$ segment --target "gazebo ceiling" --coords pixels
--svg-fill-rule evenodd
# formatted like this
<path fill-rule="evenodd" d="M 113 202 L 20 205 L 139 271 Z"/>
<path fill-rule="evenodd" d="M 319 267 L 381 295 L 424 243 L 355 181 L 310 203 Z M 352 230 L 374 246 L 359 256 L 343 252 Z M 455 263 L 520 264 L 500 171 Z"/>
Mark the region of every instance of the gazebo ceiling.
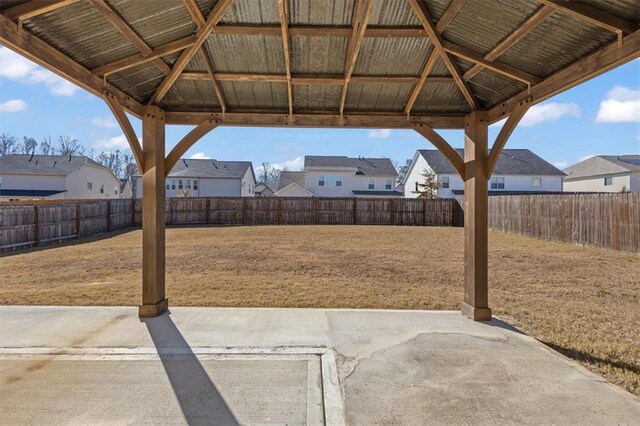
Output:
<path fill-rule="evenodd" d="M 588 3 L 551 0 L 390 0 L 65 0 L 35 1 L 3 0 L 0 4 L 0 42 L 98 94 L 105 91 L 117 96 L 121 103 L 138 116 L 140 105 L 155 104 L 166 111 L 168 122 L 197 122 L 204 117 L 233 117 L 250 116 L 266 125 L 275 113 L 282 125 L 295 116 L 317 116 L 360 117 L 396 117 L 398 127 L 423 120 L 439 127 L 462 127 L 462 117 L 473 110 L 488 110 L 492 122 L 509 113 L 514 104 L 530 96 L 534 103 L 637 56 L 639 11 L 637 0 L 594 1 Z M 570 76 L 572 65 L 585 74 Z"/>

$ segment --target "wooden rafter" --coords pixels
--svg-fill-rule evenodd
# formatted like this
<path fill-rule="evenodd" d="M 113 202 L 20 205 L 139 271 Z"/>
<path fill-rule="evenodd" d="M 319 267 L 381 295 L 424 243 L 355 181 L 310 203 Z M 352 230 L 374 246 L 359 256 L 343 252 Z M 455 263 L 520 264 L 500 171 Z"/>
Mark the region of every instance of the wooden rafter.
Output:
<path fill-rule="evenodd" d="M 342 91 L 339 110 L 341 115 L 343 114 L 346 101 L 348 87 L 357 59 L 363 40 L 367 25 L 373 9 L 374 0 L 357 0 L 354 13 L 352 32 L 347 51 L 347 56 L 345 62 L 345 79 Z"/>
<path fill-rule="evenodd" d="M 32 0 L 10 8 L 3 12 L 3 15 L 10 20 L 24 21 L 45 13 L 51 12 L 60 8 L 70 5 L 79 1 L 80 0 Z"/>
<path fill-rule="evenodd" d="M 442 45 L 442 39 L 440 35 L 436 30 L 431 17 L 424 3 L 418 0 L 407 0 L 409 3 L 418 19 L 422 24 L 430 38 L 436 50 L 449 70 L 465 98 L 474 111 L 479 108 L 477 101 L 468 85 L 463 79 L 460 71 Z"/>
<path fill-rule="evenodd" d="M 486 174 L 487 180 L 491 177 L 500 155 L 506 143 L 515 129 L 517 125 L 521 120 L 529 109 L 531 105 L 531 99 L 525 99 L 512 111 L 505 123 L 502 127 L 492 146 L 487 159 Z"/>
<path fill-rule="evenodd" d="M 167 156 L 165 160 L 165 172 L 167 176 L 175 165 L 191 146 L 192 146 L 205 135 L 218 126 L 218 122 L 215 120 L 205 120 L 199 124 L 193 129 L 182 139 L 178 143 Z"/>
<path fill-rule="evenodd" d="M 183 2 L 194 23 L 198 29 L 205 25 L 206 21 L 200 9 L 195 0 L 183 0 Z"/>
<path fill-rule="evenodd" d="M 217 81 L 269 82 L 272 83 L 283 83 L 287 82 L 287 76 L 284 74 L 263 74 L 214 72 L 214 76 Z M 344 75 L 338 74 L 316 75 L 318 74 L 291 74 L 291 81 L 293 85 L 343 85 L 345 80 Z M 411 84 L 418 83 L 421 77 L 417 76 L 391 75 L 352 75 L 351 82 L 366 83 Z M 180 76 L 181 79 L 192 80 L 205 80 L 209 79 L 209 72 L 193 71 L 191 72 L 183 72 Z M 433 83 L 443 83 L 447 84 L 454 83 L 453 77 L 447 76 L 433 76 L 428 80 Z"/>
<path fill-rule="evenodd" d="M 123 132 L 129 144 L 140 171 L 144 173 L 144 157 L 141 145 L 129 120 L 122 106 L 116 97 L 112 94 L 108 92 L 105 92 L 103 98 L 112 112 Z"/>
<path fill-rule="evenodd" d="M 283 52 L 287 83 L 288 102 L 289 108 L 289 113 L 293 115 L 293 95 L 291 73 L 290 48 L 289 47 L 288 19 L 288 0 L 279 0 L 278 4 L 281 29 L 281 33 L 283 48 Z"/>
<path fill-rule="evenodd" d="M 451 145 L 427 124 L 418 124 L 413 126 L 414 130 L 419 133 L 435 146 L 452 164 L 462 179 L 465 180 L 465 166 L 463 158 L 458 153 Z"/>
<path fill-rule="evenodd" d="M 543 6 L 539 8 L 514 31 L 506 37 L 495 47 L 482 58 L 486 61 L 490 62 L 494 61 L 517 43 L 531 31 L 539 25 L 551 15 L 555 12 L 554 8 L 547 6 Z M 464 73 L 463 78 L 466 81 L 470 80 L 482 70 L 485 67 L 477 62 L 474 66 Z"/>
<path fill-rule="evenodd" d="M 473 63 L 481 65 L 496 72 L 529 85 L 540 83 L 540 78 L 511 66 L 502 63 L 486 61 L 482 56 L 469 49 L 468 49 L 445 40 L 441 43 L 445 51 Z"/>
<path fill-rule="evenodd" d="M 450 4 L 437 23 L 435 27 L 437 32 L 440 34 L 444 31 L 449 24 L 461 10 L 464 6 L 468 0 L 452 0 Z"/>
<path fill-rule="evenodd" d="M 600 27 L 618 34 L 619 42 L 622 40 L 622 36 L 630 34 L 638 30 L 639 26 L 637 22 L 631 22 L 591 5 L 584 1 L 536 0 L 545 5 L 559 10 L 576 18 Z"/>
<path fill-rule="evenodd" d="M 194 44 L 184 50 L 175 63 L 173 68 L 169 74 L 165 77 L 149 102 L 150 105 L 158 103 L 166 94 L 196 53 L 211 33 L 212 28 L 217 24 L 232 4 L 234 0 L 219 0 L 211 10 L 204 26 L 198 31 Z"/>
<path fill-rule="evenodd" d="M 113 7 L 105 2 L 105 0 L 90 0 L 92 4 L 96 7 L 102 16 L 107 20 L 128 40 L 144 55 L 149 56 L 152 52 L 152 50 L 146 43 L 125 21 Z M 168 74 L 171 70 L 165 62 L 158 57 L 152 60 L 152 61 L 163 73 Z"/>
<path fill-rule="evenodd" d="M 142 106 L 137 102 L 115 87 L 94 75 L 90 71 L 61 52 L 27 31 L 19 31 L 16 24 L 4 16 L 0 16 L 0 44 L 20 54 L 70 82 L 79 86 L 99 97 L 103 97 L 103 91 L 107 90 L 119 99 L 120 104 L 140 118 L 142 112 Z"/>
<path fill-rule="evenodd" d="M 495 122 L 507 116 L 524 100 L 531 97 L 533 104 L 541 102 L 558 93 L 562 92 L 627 62 L 640 57 L 640 30 L 625 37 L 622 47 L 615 43 L 610 44 L 579 60 L 548 77 L 538 84 L 520 93 L 490 109 L 487 116 L 490 122 Z"/>
<path fill-rule="evenodd" d="M 195 41 L 195 39 L 192 35 L 163 45 L 162 45 L 152 50 L 151 54 L 145 55 L 141 53 L 117 60 L 113 62 L 103 65 L 92 70 L 95 75 L 102 76 L 107 76 L 145 63 L 150 62 L 163 56 L 183 50 L 193 45 Z"/>
<path fill-rule="evenodd" d="M 353 30 L 352 26 L 303 25 L 301 25 L 290 25 L 288 29 L 290 37 L 351 37 Z M 211 32 L 215 34 L 236 35 L 254 35 L 277 36 L 281 35 L 281 29 L 279 25 L 268 24 L 264 25 L 238 24 L 222 24 L 215 27 Z M 423 38 L 428 36 L 422 27 L 405 27 L 395 26 L 373 27 L 368 26 L 364 33 L 364 37 L 419 37 Z"/>
<path fill-rule="evenodd" d="M 405 114 L 409 116 L 414 105 L 428 77 L 438 57 L 437 50 L 433 48 L 428 58 L 419 80 L 415 86 L 404 110 Z"/>

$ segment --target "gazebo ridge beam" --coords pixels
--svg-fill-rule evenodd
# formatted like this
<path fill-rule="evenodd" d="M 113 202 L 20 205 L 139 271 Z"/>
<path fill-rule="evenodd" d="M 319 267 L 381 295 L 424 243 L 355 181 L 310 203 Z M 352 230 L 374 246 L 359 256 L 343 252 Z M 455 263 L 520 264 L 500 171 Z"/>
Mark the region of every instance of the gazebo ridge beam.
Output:
<path fill-rule="evenodd" d="M 75 3 L 81 0 L 32 0 L 7 9 L 3 14 L 6 17 L 11 20 L 17 20 L 20 22 L 58 9 Z"/>
<path fill-rule="evenodd" d="M 292 85 L 290 52 L 288 27 L 289 25 L 288 0 L 278 0 L 279 17 L 281 26 L 281 34 L 283 49 L 284 64 L 286 73 L 287 89 L 289 113 L 293 115 L 293 92 Z"/>

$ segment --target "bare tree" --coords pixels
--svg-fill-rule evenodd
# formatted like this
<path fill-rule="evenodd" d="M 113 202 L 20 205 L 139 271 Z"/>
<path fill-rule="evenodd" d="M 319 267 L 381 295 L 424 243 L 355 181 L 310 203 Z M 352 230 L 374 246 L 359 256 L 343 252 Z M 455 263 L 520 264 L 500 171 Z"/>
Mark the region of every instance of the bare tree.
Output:
<path fill-rule="evenodd" d="M 435 173 L 429 169 L 425 169 L 422 174 L 424 178 L 423 182 L 417 184 L 418 190 L 412 192 L 418 194 L 419 194 L 419 198 L 425 198 L 434 199 L 439 197 L 437 192 L 440 187 L 440 184 L 437 180 Z"/>
<path fill-rule="evenodd" d="M 17 142 L 16 138 L 8 134 L 2 133 L 0 136 L 0 156 L 9 155 L 15 152 Z"/>
<path fill-rule="evenodd" d="M 398 162 L 394 160 L 393 164 L 398 174 L 396 180 L 398 184 L 402 182 L 406 176 L 409 171 L 410 166 L 412 161 L 411 159 L 407 159 L 404 165 L 400 166 Z"/>
<path fill-rule="evenodd" d="M 43 155 L 50 155 L 54 154 L 54 150 L 53 145 L 51 140 L 51 136 L 50 136 L 43 138 L 43 139 L 40 144 L 40 146 L 39 153 Z"/>
<path fill-rule="evenodd" d="M 263 162 L 259 169 L 259 173 L 258 178 L 259 182 L 274 184 L 278 182 L 281 170 L 275 167 L 268 162 Z"/>
<path fill-rule="evenodd" d="M 25 136 L 23 138 L 23 143 L 20 145 L 18 150 L 23 154 L 34 154 L 37 146 L 38 146 L 38 143 L 34 138 Z"/>
<path fill-rule="evenodd" d="M 59 155 L 68 156 L 75 156 L 84 154 L 84 147 L 80 144 L 79 140 L 70 136 L 59 136 L 57 143 L 57 147 L 55 149 L 55 153 Z"/>

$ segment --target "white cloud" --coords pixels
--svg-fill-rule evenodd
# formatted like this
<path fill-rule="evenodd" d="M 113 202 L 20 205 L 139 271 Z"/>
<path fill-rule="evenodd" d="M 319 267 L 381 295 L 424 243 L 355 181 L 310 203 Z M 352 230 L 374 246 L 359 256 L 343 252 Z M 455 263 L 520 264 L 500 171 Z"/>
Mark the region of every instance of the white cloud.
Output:
<path fill-rule="evenodd" d="M 206 155 L 202 152 L 198 152 L 188 157 L 191 159 L 211 159 L 211 157 Z"/>
<path fill-rule="evenodd" d="M 378 129 L 376 130 L 370 130 L 368 133 L 368 137 L 371 138 L 376 138 L 385 139 L 390 137 L 391 135 L 391 130 L 389 129 Z"/>
<path fill-rule="evenodd" d="M 111 117 L 95 117 L 91 120 L 91 124 L 94 126 L 108 128 L 115 128 L 117 124 L 116 123 Z"/>
<path fill-rule="evenodd" d="M 279 170 L 298 171 L 303 169 L 304 165 L 304 157 L 300 156 L 290 160 L 288 160 L 281 163 L 269 163 L 272 167 Z M 259 174 L 263 169 L 261 165 L 255 169 L 256 174 Z"/>
<path fill-rule="evenodd" d="M 567 167 L 568 165 L 568 163 L 563 161 L 564 162 L 557 162 L 553 165 L 559 169 L 563 169 Z"/>
<path fill-rule="evenodd" d="M 121 136 L 112 137 L 108 139 L 102 139 L 96 140 L 93 146 L 94 148 L 113 149 L 129 149 L 129 145 L 125 135 L 119 135 Z"/>
<path fill-rule="evenodd" d="M 532 106 L 521 120 L 518 126 L 531 127 L 544 122 L 556 120 L 565 116 L 580 117 L 580 111 L 578 106 L 574 103 L 561 103 L 551 102 Z M 506 118 L 491 125 L 490 127 L 501 127 L 506 122 Z"/>
<path fill-rule="evenodd" d="M 17 54 L 5 47 L 0 47 L 0 77 L 4 77 L 10 80 L 28 84 L 42 84 L 48 87 L 50 94 L 58 96 L 72 96 L 79 88 L 71 83 Z"/>
<path fill-rule="evenodd" d="M 600 107 L 596 119 L 596 123 L 635 123 L 640 122 L 640 90 L 635 90 L 621 86 L 616 86 L 607 94 L 607 98 L 600 103 Z"/>
<path fill-rule="evenodd" d="M 0 112 L 8 113 L 15 112 L 23 111 L 27 110 L 27 103 L 20 99 L 12 99 L 0 104 Z"/>

